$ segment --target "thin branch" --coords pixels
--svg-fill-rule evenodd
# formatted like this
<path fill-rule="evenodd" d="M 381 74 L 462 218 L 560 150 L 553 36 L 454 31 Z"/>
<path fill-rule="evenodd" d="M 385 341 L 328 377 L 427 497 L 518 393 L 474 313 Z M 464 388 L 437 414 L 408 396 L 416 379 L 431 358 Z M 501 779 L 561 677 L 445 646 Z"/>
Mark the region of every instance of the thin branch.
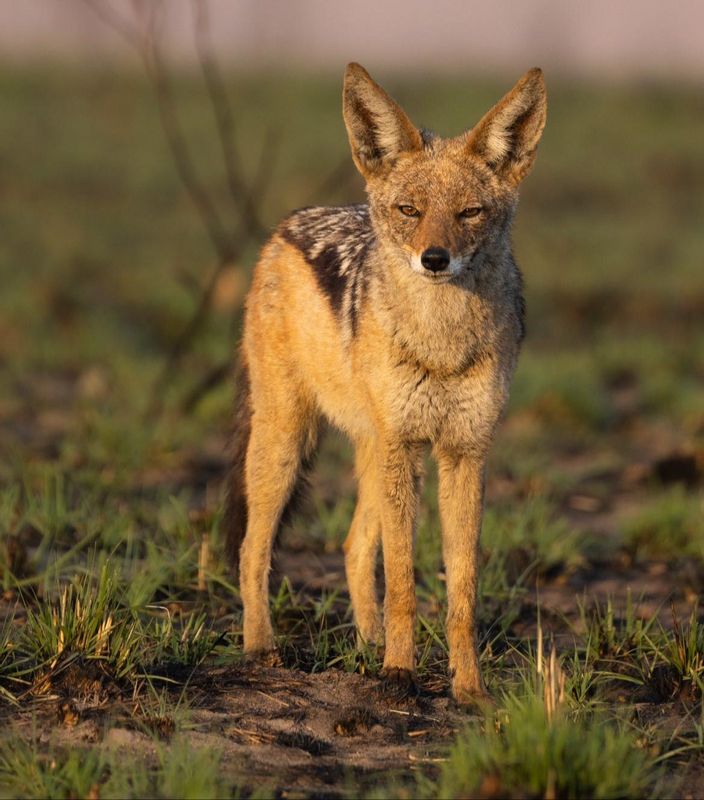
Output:
<path fill-rule="evenodd" d="M 224 162 L 228 188 L 233 201 L 241 214 L 243 224 L 258 236 L 265 232 L 265 227 L 260 220 L 257 206 L 242 177 L 242 171 L 233 145 L 234 137 L 234 120 L 221 72 L 212 52 L 208 7 L 206 0 L 192 0 L 192 5 L 196 50 L 202 73 L 210 98 L 219 138 Z"/>
<path fill-rule="evenodd" d="M 198 179 L 175 107 L 172 91 L 165 71 L 156 39 L 151 26 L 144 41 L 143 52 L 145 67 L 152 80 L 157 99 L 158 108 L 167 141 L 180 178 L 196 207 L 220 260 L 225 261 L 231 260 L 233 251 L 232 236 L 225 230 L 219 215 L 206 190 Z"/>
<path fill-rule="evenodd" d="M 341 185 L 345 186 L 350 183 L 354 173 L 351 167 L 352 162 L 348 154 L 338 162 L 338 163 L 323 180 L 312 194 L 311 199 L 312 203 L 320 202 L 321 198 L 329 197 L 333 192 L 339 189 Z"/>
<path fill-rule="evenodd" d="M 109 5 L 98 2 L 98 0 L 83 0 L 84 3 L 91 8 L 96 15 L 109 27 L 125 40 L 125 42 L 136 50 L 140 52 L 142 44 L 142 34 L 138 28 L 116 11 Z"/>
<path fill-rule="evenodd" d="M 187 414 L 191 412 L 206 395 L 216 388 L 233 373 L 233 362 L 230 357 L 226 361 L 222 362 L 211 369 L 199 382 L 186 397 L 181 406 L 182 411 Z"/>
<path fill-rule="evenodd" d="M 154 418 L 160 414 L 163 404 L 163 398 L 166 387 L 170 384 L 180 361 L 187 351 L 195 337 L 206 321 L 211 305 L 212 298 L 219 278 L 224 270 L 232 262 L 220 261 L 215 267 L 207 284 L 202 293 L 195 310 L 190 319 L 173 344 L 162 369 L 153 387 L 152 400 L 146 411 L 146 418 Z M 238 256 L 237 251 L 233 251 L 233 260 Z"/>
<path fill-rule="evenodd" d="M 232 236 L 228 234 L 213 203 L 197 176 L 184 134 L 176 111 L 172 93 L 163 65 L 157 32 L 158 15 L 162 8 L 161 2 L 133 2 L 135 14 L 144 18 L 141 29 L 126 20 L 107 4 L 100 3 L 95 0 L 83 0 L 100 18 L 135 48 L 141 58 L 157 99 L 157 105 L 165 136 L 180 178 L 198 212 L 220 260 L 227 261 L 232 259 Z"/>
<path fill-rule="evenodd" d="M 282 137 L 280 129 L 271 127 L 266 132 L 251 187 L 251 200 L 256 204 L 261 204 L 271 181 L 278 156 Z"/>

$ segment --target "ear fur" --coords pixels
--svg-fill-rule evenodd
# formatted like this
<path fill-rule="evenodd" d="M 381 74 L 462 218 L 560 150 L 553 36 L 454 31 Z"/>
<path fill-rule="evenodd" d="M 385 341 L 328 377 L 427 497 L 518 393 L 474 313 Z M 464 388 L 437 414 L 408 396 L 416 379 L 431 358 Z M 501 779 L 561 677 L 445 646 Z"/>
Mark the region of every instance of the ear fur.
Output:
<path fill-rule="evenodd" d="M 349 63 L 345 72 L 343 94 L 343 115 L 348 134 L 354 162 L 365 179 L 385 172 L 390 168 L 401 153 L 419 150 L 423 147 L 422 137 L 405 113 L 385 91 L 379 86 L 359 64 Z"/>
<path fill-rule="evenodd" d="M 471 152 L 482 158 L 496 173 L 517 184 L 527 175 L 532 166 L 539 141 L 546 121 L 547 101 L 543 73 L 539 68 L 532 68 L 518 82 L 480 121 L 468 134 L 468 146 Z"/>

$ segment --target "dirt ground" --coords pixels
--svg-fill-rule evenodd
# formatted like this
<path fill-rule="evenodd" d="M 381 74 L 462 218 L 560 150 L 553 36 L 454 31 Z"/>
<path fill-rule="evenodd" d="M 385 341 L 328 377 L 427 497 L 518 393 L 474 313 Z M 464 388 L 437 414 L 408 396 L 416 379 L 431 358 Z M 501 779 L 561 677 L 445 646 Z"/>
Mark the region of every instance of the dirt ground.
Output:
<path fill-rule="evenodd" d="M 229 779 L 251 791 L 276 785 L 278 796 L 338 797 L 351 787 L 370 788 L 381 773 L 390 778 L 439 762 L 443 749 L 467 721 L 467 711 L 457 708 L 444 691 L 421 687 L 411 696 L 400 695 L 375 678 L 332 670 L 317 674 L 256 664 L 225 668 L 204 668 L 188 676 L 189 720 L 184 736 L 193 747 L 218 750 Z M 12 713 L 16 734 L 55 746 L 116 748 L 128 755 L 150 758 L 155 749 L 155 736 L 168 740 L 172 732 L 169 722 L 155 718 L 136 725 L 129 700 L 115 696 L 111 688 L 81 679 L 82 686 L 63 684 L 63 691 L 49 695 L 23 709 L 20 719 Z"/>

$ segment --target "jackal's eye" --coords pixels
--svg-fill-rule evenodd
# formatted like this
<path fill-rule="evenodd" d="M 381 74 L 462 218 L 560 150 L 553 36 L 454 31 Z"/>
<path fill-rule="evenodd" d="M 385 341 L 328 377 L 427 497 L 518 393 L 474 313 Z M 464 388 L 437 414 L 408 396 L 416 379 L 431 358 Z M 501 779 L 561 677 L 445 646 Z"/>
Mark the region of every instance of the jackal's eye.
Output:
<path fill-rule="evenodd" d="M 458 215 L 461 219 L 470 219 L 475 218 L 479 216 L 483 213 L 483 207 L 479 206 L 473 206 L 464 208 Z"/>
<path fill-rule="evenodd" d="M 403 204 L 398 206 L 399 211 L 406 216 L 411 217 L 419 217 L 421 212 L 412 205 Z"/>

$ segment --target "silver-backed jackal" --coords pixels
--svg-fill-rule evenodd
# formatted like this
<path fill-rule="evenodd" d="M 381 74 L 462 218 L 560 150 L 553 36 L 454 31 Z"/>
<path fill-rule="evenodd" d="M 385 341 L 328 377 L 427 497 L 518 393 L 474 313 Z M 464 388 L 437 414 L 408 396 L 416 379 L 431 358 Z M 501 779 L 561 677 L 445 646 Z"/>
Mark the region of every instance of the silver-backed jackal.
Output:
<path fill-rule="evenodd" d="M 344 79 L 343 112 L 355 164 L 366 181 L 368 204 L 337 208 L 315 207 L 297 211 L 282 222 L 261 253 L 247 301 L 228 499 L 228 548 L 239 568 L 244 614 L 244 650 L 251 654 L 275 648 L 268 602 L 268 577 L 274 538 L 301 474 L 315 450 L 319 423 L 324 416 L 350 436 L 356 451 L 357 505 L 343 551 L 356 624 L 362 640 L 385 643 L 384 676 L 409 683 L 414 675 L 416 604 L 413 559 L 414 524 L 423 451 L 429 445 L 438 463 L 442 540 L 448 598 L 447 626 L 453 693 L 460 700 L 470 700 L 485 693 L 478 662 L 475 620 L 478 557 L 487 452 L 506 402 L 523 332 L 522 279 L 511 252 L 510 231 L 520 182 L 531 168 L 546 118 L 546 94 L 541 70 L 533 69 L 469 131 L 447 141 L 418 128 L 360 65 L 349 64 Z M 381 542 L 385 580 L 383 624 L 375 584 L 375 562 Z"/>

